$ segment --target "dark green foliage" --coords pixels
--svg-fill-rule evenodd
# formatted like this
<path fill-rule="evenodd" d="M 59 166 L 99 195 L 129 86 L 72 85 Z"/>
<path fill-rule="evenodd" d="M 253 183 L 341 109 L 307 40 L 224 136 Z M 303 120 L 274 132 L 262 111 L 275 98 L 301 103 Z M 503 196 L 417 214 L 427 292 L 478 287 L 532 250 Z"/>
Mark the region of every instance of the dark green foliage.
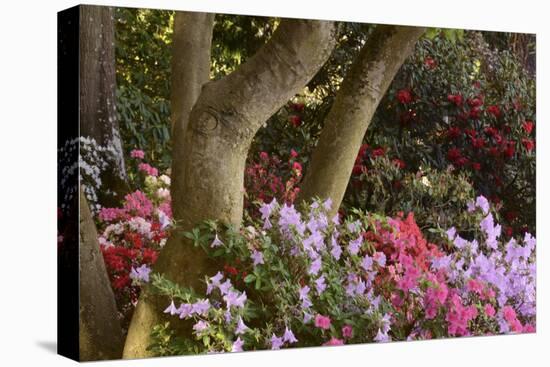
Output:
<path fill-rule="evenodd" d="M 173 28 L 173 11 L 125 8 L 117 8 L 115 18 L 116 39 L 117 107 L 124 147 L 127 152 L 138 148 L 145 151 L 147 160 L 154 162 L 162 171 L 169 167 L 171 158 L 170 135 L 170 80 L 171 44 Z"/>

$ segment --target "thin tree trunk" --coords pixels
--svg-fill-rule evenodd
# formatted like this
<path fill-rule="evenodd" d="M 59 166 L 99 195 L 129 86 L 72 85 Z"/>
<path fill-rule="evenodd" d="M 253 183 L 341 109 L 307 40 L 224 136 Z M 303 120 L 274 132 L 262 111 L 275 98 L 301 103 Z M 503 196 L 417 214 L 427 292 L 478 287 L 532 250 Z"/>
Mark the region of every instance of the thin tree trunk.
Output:
<path fill-rule="evenodd" d="M 405 59 L 413 52 L 415 43 L 426 29 L 415 27 L 379 25 L 368 39 L 345 79 L 326 118 L 322 132 L 313 154 L 301 188 L 300 201 L 310 200 L 316 197 L 323 199 L 331 198 L 333 202 L 332 214 L 336 213 L 342 201 L 352 170 L 355 159 L 366 131 L 379 103 Z"/>
<path fill-rule="evenodd" d="M 99 6 L 83 5 L 79 7 L 81 12 L 80 24 L 80 136 L 94 139 L 97 145 L 107 149 L 103 154 L 109 165 L 101 174 L 102 188 L 96 188 L 99 203 L 103 206 L 112 206 L 120 204 L 123 195 L 127 192 L 125 164 L 116 111 L 116 89 L 114 15 L 114 8 Z"/>
<path fill-rule="evenodd" d="M 303 88 L 328 58 L 335 44 L 336 28 L 333 22 L 294 20 L 284 20 L 271 39 L 253 57 L 231 74 L 217 81 L 207 83 L 191 112 L 189 123 L 183 141 L 173 144 L 183 144 L 183 150 L 174 150 L 172 178 L 172 205 L 175 219 L 180 223 L 179 231 L 172 235 L 159 257 L 154 269 L 173 281 L 185 286 L 191 286 L 200 291 L 204 289 L 203 277 L 215 271 L 217 267 L 202 250 L 194 248 L 180 233 L 188 231 L 206 219 L 219 220 L 228 224 L 239 225 L 243 212 L 243 179 L 246 156 L 253 137 L 262 124 L 286 102 Z M 149 336 L 153 325 L 160 323 L 167 300 L 153 296 L 146 289 L 142 294 L 132 320 L 124 351 L 124 358 L 135 358 L 147 356 L 146 348 L 150 343 Z"/>
<path fill-rule="evenodd" d="M 113 292 L 111 288 L 103 258 L 99 247 L 97 231 L 86 199 L 81 189 L 80 192 L 80 277 L 80 310 L 79 333 L 80 361 L 115 359 L 122 357 L 123 340 L 121 328 L 117 315 L 117 310 Z"/>

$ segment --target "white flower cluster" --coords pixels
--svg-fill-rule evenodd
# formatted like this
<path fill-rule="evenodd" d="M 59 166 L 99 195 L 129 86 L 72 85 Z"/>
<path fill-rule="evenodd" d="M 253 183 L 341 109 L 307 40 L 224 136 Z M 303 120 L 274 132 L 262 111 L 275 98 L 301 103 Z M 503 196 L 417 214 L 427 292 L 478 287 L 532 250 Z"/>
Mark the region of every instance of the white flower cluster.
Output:
<path fill-rule="evenodd" d="M 101 175 L 105 170 L 119 167 L 115 164 L 112 164 L 116 159 L 118 153 L 116 148 L 110 144 L 103 146 L 97 143 L 95 139 L 88 137 L 81 137 L 78 139 L 79 145 L 79 154 L 80 180 L 87 188 L 85 193 L 91 208 L 94 213 L 100 212 L 101 207 L 97 202 L 97 193 L 102 187 Z"/>

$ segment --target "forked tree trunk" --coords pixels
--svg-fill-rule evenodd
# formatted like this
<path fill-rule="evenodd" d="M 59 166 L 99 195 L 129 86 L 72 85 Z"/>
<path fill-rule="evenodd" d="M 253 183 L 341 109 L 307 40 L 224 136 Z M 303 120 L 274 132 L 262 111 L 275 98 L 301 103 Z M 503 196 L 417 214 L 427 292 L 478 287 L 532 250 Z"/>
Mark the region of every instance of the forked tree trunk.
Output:
<path fill-rule="evenodd" d="M 80 361 L 116 359 L 122 357 L 123 337 L 119 321 L 117 317 L 117 310 L 114 295 L 112 291 L 103 258 L 99 247 L 97 231 L 86 198 L 80 189 L 80 253 L 79 257 L 80 269 L 80 308 L 79 329 Z"/>
<path fill-rule="evenodd" d="M 352 170 L 356 156 L 366 131 L 379 103 L 404 61 L 413 52 L 415 43 L 426 29 L 415 27 L 379 25 L 368 39 L 345 79 L 326 118 L 325 123 L 301 187 L 300 200 L 310 200 L 316 197 L 323 199 L 331 198 L 333 202 L 332 214 L 336 213 L 342 201 Z"/>
<path fill-rule="evenodd" d="M 114 15 L 114 8 L 101 6 L 81 5 L 80 11 L 80 136 L 94 139 L 98 146 L 109 149 L 103 154 L 110 165 L 101 174 L 102 187 L 97 190 L 99 203 L 103 206 L 112 206 L 119 205 L 123 195 L 127 192 L 126 179 L 126 172 L 122 145 L 116 113 L 116 89 Z"/>
<path fill-rule="evenodd" d="M 206 219 L 219 220 L 226 223 L 238 225 L 242 219 L 243 209 L 243 180 L 245 161 L 253 137 L 262 124 L 285 103 L 305 86 L 328 58 L 335 43 L 336 28 L 333 22 L 294 20 L 284 20 L 270 40 L 250 59 L 231 74 L 217 81 L 207 83 L 203 88 L 200 96 L 192 110 L 183 141 L 174 141 L 174 146 L 181 143 L 184 149 L 174 150 L 172 177 L 172 205 L 175 219 L 180 223 L 178 232 L 172 235 L 159 257 L 153 270 L 182 285 L 191 286 L 200 291 L 205 287 L 201 281 L 205 276 L 217 271 L 217 267 L 201 249 L 197 249 L 180 234 L 184 231 L 188 231 Z M 145 288 L 135 311 L 130 327 L 124 350 L 124 358 L 135 358 L 148 356 L 146 349 L 150 342 L 150 333 L 154 325 L 162 321 L 162 311 L 167 305 L 167 299 L 155 297 Z"/>

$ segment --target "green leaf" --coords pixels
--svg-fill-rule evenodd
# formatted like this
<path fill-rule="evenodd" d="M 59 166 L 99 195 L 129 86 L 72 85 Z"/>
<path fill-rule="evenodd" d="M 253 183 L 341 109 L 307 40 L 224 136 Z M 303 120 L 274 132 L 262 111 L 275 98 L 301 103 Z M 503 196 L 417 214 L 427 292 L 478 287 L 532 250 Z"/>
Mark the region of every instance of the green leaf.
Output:
<path fill-rule="evenodd" d="M 250 283 L 254 281 L 255 279 L 256 281 L 256 276 L 253 274 L 249 274 L 244 278 L 244 282 L 246 283 Z"/>

